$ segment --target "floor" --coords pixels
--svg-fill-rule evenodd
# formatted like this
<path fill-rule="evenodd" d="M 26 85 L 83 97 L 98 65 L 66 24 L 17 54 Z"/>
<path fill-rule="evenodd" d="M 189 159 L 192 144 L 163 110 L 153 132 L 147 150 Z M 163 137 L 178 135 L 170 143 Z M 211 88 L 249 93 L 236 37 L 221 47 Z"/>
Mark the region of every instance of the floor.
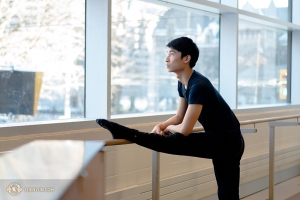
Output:
<path fill-rule="evenodd" d="M 274 190 L 274 200 L 300 200 L 300 176 L 296 176 L 298 177 L 293 178 L 279 184 L 275 185 Z M 261 191 L 252 195 L 243 198 L 240 200 L 268 200 L 268 189 Z"/>

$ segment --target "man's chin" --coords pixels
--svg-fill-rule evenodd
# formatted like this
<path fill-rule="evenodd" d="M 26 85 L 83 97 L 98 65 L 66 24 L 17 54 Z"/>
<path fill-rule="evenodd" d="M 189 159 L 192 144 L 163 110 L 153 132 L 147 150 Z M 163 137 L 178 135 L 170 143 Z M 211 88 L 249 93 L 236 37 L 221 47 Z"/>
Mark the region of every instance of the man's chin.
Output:
<path fill-rule="evenodd" d="M 169 68 L 167 68 L 168 73 L 169 72 L 174 72 Z"/>

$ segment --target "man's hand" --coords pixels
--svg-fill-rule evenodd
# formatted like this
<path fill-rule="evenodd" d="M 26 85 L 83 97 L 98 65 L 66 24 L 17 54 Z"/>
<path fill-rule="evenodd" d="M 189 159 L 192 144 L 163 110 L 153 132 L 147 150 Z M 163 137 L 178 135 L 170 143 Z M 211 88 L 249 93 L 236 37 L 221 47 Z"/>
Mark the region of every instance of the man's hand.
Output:
<path fill-rule="evenodd" d="M 158 134 L 162 134 L 163 131 L 161 129 L 160 124 L 159 124 L 155 126 L 151 132 L 152 133 Z"/>
<path fill-rule="evenodd" d="M 176 132 L 175 130 L 176 126 L 174 125 L 170 125 L 165 129 L 164 128 L 163 133 L 166 135 L 172 134 Z"/>
<path fill-rule="evenodd" d="M 165 129 L 166 130 L 162 131 L 162 135 L 169 135 L 173 134 L 173 133 Z"/>

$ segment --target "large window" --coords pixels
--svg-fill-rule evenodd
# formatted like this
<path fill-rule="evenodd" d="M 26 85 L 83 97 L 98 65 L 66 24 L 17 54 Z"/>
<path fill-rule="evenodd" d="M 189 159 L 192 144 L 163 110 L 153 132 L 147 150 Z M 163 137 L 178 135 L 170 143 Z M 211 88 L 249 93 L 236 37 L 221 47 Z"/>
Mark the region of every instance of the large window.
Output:
<path fill-rule="evenodd" d="M 83 118 L 85 111 L 88 118 L 98 115 L 99 110 L 104 117 L 121 118 L 128 114 L 139 116 L 148 114 L 153 115 L 174 112 L 178 104 L 177 77 L 166 70 L 165 61 L 167 50 L 166 44 L 173 39 L 183 36 L 193 38 L 200 50 L 200 56 L 194 69 L 210 79 L 215 88 L 221 92 L 227 102 L 232 102 L 232 109 L 254 106 L 274 105 L 298 102 L 294 90 L 296 78 L 292 78 L 290 73 L 296 70 L 298 46 L 293 43 L 299 37 L 296 33 L 299 28 L 295 22 L 283 23 L 278 20 L 291 21 L 292 16 L 296 16 L 292 6 L 298 5 L 296 0 L 240 0 L 234 1 L 242 9 L 279 20 L 267 18 L 219 5 L 230 1 L 210 0 L 216 3 L 202 2 L 173 1 L 129 0 L 94 1 L 74 0 L 47 1 L 29 0 L 2 0 L 0 6 L 0 123 L 38 121 L 78 118 Z M 222 65 L 222 71 L 220 75 L 220 54 L 220 44 L 224 44 L 220 39 L 220 35 L 235 40 L 225 31 L 228 29 L 239 29 L 238 46 L 232 45 L 234 52 L 225 56 L 233 62 L 227 67 Z M 220 86 L 220 80 L 237 75 L 231 69 L 238 70 L 238 81 L 228 81 L 228 88 L 239 88 L 230 97 L 225 88 Z M 220 28 L 220 21 L 230 19 L 226 13 L 235 14 L 252 22 L 240 20 L 237 26 L 228 23 Z M 105 76 L 106 72 L 111 75 L 110 80 L 89 79 L 90 74 Z M 88 103 L 95 96 L 95 103 L 104 93 L 105 99 L 101 99 L 101 105 L 85 104 L 85 97 Z M 87 61 L 89 66 L 85 66 L 85 41 L 90 52 Z M 89 86 L 85 93 L 85 71 Z M 105 90 L 95 89 L 94 85 L 101 85 Z M 238 50 L 238 61 L 236 62 L 235 51 Z M 85 18 L 92 22 L 86 26 Z M 289 38 L 290 34 L 288 30 L 292 30 L 293 38 Z M 110 96 L 106 99 L 107 91 L 111 91 Z M 106 13 L 106 6 L 112 10 Z M 85 31 L 89 36 L 87 41 L 85 37 Z M 108 40 L 111 46 L 105 46 Z M 101 25 L 97 26 L 99 20 Z M 97 11 L 102 8 L 102 12 Z"/>
<path fill-rule="evenodd" d="M 76 118 L 84 116 L 84 57 L 85 40 L 84 36 L 85 28 L 85 0 L 61 0 L 57 1 L 53 0 L 46 1 L 32 0 L 4 0 L 0 2 L 0 98 L 0 123 L 62 119 Z"/>
<path fill-rule="evenodd" d="M 239 8 L 245 10 L 252 12 L 269 17 L 279 19 L 283 21 L 290 21 L 289 14 L 289 0 L 239 0 Z"/>
<path fill-rule="evenodd" d="M 288 99 L 287 97 L 288 93 L 287 89 L 288 49 L 288 32 L 282 30 L 270 28 L 256 24 L 243 21 L 239 21 L 239 35 L 238 58 L 238 106 L 239 108 L 243 107 L 264 105 L 286 103 Z"/>
<path fill-rule="evenodd" d="M 200 49 L 200 56 L 195 69 L 209 78 L 218 90 L 219 84 L 219 16 L 210 16 L 153 4 L 135 0 L 130 1 L 112 0 L 112 41 L 111 64 L 112 84 L 111 115 L 135 113 L 144 113 L 172 111 L 176 110 L 178 97 L 176 76 L 167 72 L 165 64 L 165 60 L 167 53 L 167 43 L 173 39 L 183 36 L 188 36 L 194 40 Z"/>

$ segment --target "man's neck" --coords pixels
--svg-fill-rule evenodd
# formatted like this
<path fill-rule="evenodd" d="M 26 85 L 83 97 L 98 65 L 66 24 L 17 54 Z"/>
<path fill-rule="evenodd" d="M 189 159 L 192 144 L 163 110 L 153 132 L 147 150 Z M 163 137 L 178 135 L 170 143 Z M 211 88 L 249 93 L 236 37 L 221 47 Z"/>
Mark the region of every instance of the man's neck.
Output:
<path fill-rule="evenodd" d="M 177 77 L 177 78 L 181 83 L 185 85 L 185 88 L 187 88 L 188 84 L 188 82 L 193 72 L 193 69 L 191 68 L 187 68 L 184 70 L 176 73 Z"/>

